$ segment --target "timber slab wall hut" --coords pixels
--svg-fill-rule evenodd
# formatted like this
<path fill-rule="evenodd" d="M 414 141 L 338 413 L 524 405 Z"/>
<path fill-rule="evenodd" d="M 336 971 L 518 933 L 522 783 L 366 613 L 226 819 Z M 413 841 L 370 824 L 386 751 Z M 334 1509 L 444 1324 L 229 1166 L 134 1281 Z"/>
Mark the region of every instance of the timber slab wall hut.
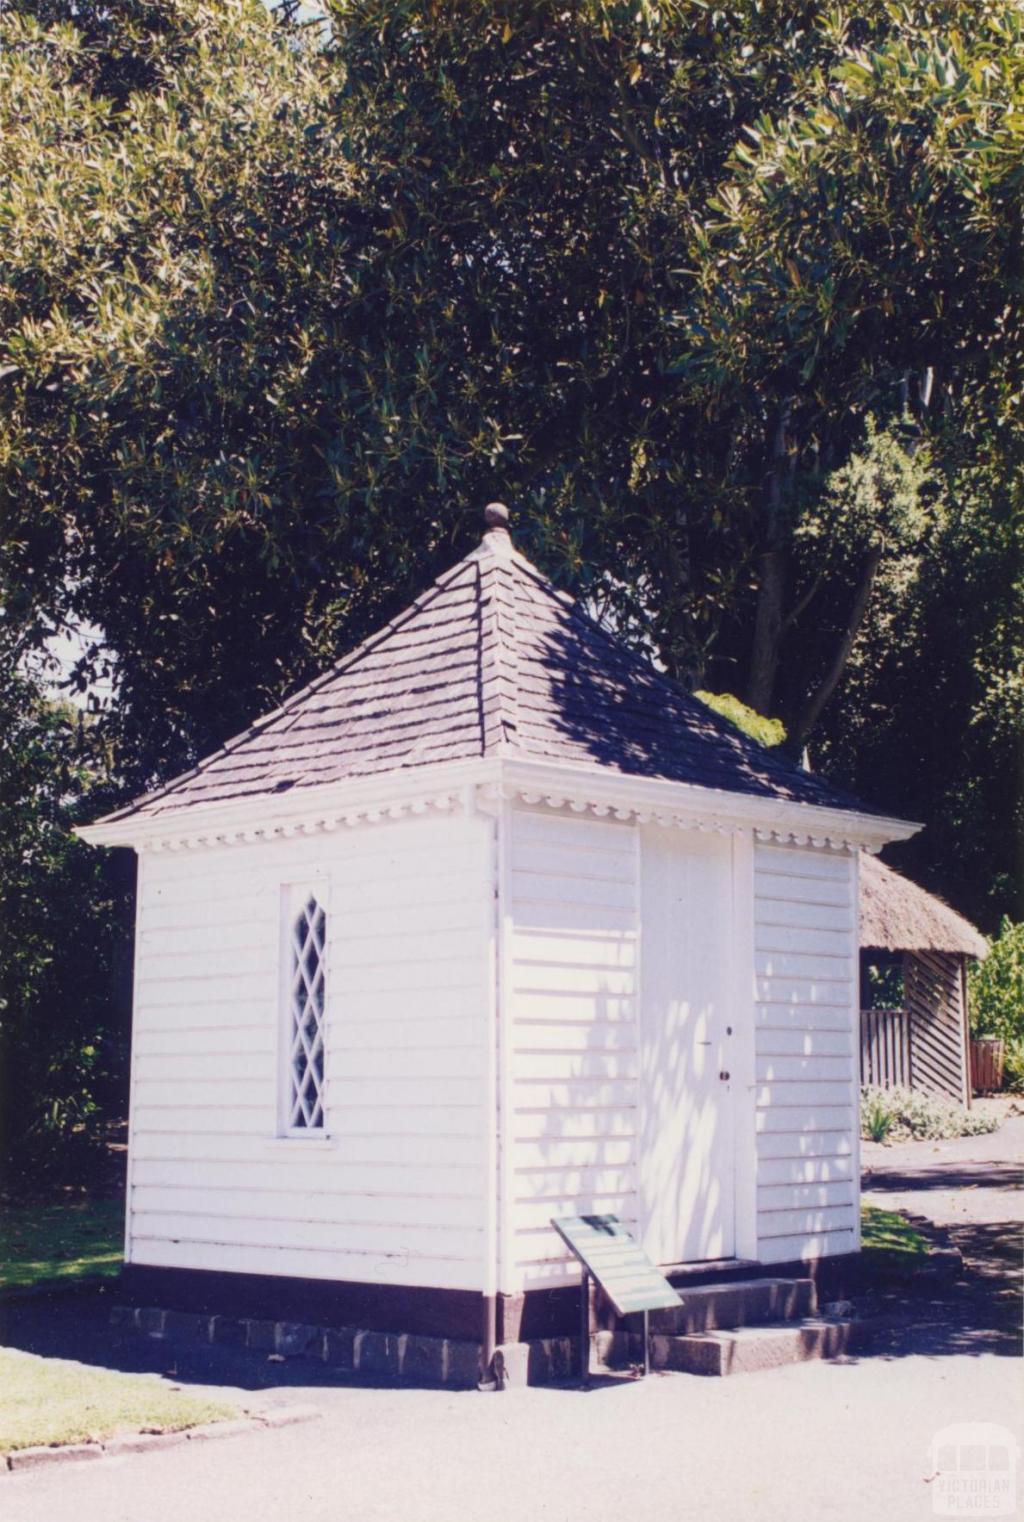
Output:
<path fill-rule="evenodd" d="M 660 1265 L 803 1263 L 858 1250 L 858 862 L 917 827 L 879 814 L 747 740 L 592 621 L 512 547 L 505 508 L 492 504 L 482 542 L 374 638 L 192 771 L 80 833 L 92 843 L 133 847 L 140 855 L 124 1292 L 137 1303 L 475 1340 L 484 1347 L 577 1317 L 578 1270 L 549 1222 L 555 1216 L 614 1212 Z"/>
<path fill-rule="evenodd" d="M 966 959 L 986 957 L 988 948 L 984 937 L 972 924 L 939 899 L 873 857 L 863 859 L 860 877 L 860 932 L 863 969 L 880 958 L 901 960 L 903 996 L 900 1007 L 893 1009 L 863 1008 L 861 1022 L 863 1083 L 885 1087 L 902 1086 L 944 1096 L 969 1106 L 971 1101 L 970 1044 L 966 989 Z"/>

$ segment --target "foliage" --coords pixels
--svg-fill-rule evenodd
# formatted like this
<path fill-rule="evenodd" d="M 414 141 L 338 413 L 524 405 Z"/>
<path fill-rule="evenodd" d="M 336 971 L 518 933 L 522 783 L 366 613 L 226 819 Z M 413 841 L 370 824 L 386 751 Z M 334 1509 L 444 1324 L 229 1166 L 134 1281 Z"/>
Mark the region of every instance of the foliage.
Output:
<path fill-rule="evenodd" d="M 883 1089 L 866 1086 L 860 1092 L 861 1135 L 865 1139 L 884 1141 L 909 1140 L 932 1140 L 989 1133 L 997 1130 L 1001 1120 L 996 1114 L 967 1109 L 951 1100 L 919 1091 L 898 1087 Z"/>
<path fill-rule="evenodd" d="M 758 633 L 767 647 L 755 651 L 753 685 L 771 680 L 792 612 L 777 604 L 786 591 L 775 582 L 790 563 L 793 531 L 800 521 L 804 459 L 840 466 L 868 408 L 883 406 L 895 419 L 914 402 L 916 429 L 933 429 L 931 402 L 968 409 L 982 399 L 988 419 L 1014 435 L 1021 374 L 1020 265 L 1013 252 L 1019 237 L 1024 56 L 1021 12 L 997 0 L 976 5 L 909 5 L 889 8 L 889 34 L 866 42 L 856 38 L 858 8 L 820 18 L 835 50 L 827 73 L 812 63 L 787 110 L 746 125 L 727 177 L 710 204 L 717 217 L 697 233 L 702 320 L 680 363 L 704 380 L 710 406 L 728 406 L 755 392 L 776 435 L 775 472 L 766 498 Z M 866 556 L 860 580 L 870 582 L 872 561 Z"/>
<path fill-rule="evenodd" d="M 60 1359 L 42 1357 L 10 1348 L 0 1348 L 0 1454 L 36 1445 L 60 1445 L 105 1439 L 122 1432 L 174 1431 L 235 1416 L 236 1408 L 199 1390 L 170 1385 L 154 1374 L 128 1374 Z"/>
<path fill-rule="evenodd" d="M 70 723 L 20 688 L 3 699 L 13 727 L 3 784 L 13 823 L 0 858 L 0 892 L 15 909 L 0 960 L 4 1078 L 20 1075 L 4 1122 L 19 1138 L 84 1134 L 117 1084 L 117 1019 L 104 1012 L 128 890 L 116 872 L 65 838 L 73 819 L 100 809 L 96 781 L 129 794 L 184 767 L 388 617 L 478 534 L 481 502 L 511 497 L 517 538 L 535 559 L 689 685 L 738 694 L 758 714 L 779 714 L 788 746 L 881 806 L 930 825 L 904 857 L 917 876 L 990 927 L 1005 910 L 1024 916 L 1024 714 L 1024 471 L 1020 247 L 1024 50 L 1020 8 L 1006 0 L 751 0 L 554 4 L 552 0 L 336 0 L 329 29 L 298 29 L 251 0 L 13 0 L 0 19 L 0 406 L 0 644 L 9 677 L 71 621 L 99 631 L 72 676 L 81 694 L 105 671 L 118 697 L 88 733 L 90 784 L 74 759 Z"/>
<path fill-rule="evenodd" d="M 1024 1094 L 1024 1038 L 1018 1037 L 1007 1040 L 1004 1049 L 1003 1084 L 1004 1091 L 1015 1094 Z"/>
<path fill-rule="evenodd" d="M 694 695 L 744 734 L 758 743 L 768 748 L 780 745 L 786 738 L 785 728 L 780 720 L 767 717 L 757 713 L 732 694 L 726 693 L 717 694 L 698 689 Z"/>
<path fill-rule="evenodd" d="M 886 1103 L 881 1093 L 877 1092 L 862 1095 L 861 1104 L 861 1123 L 862 1135 L 866 1138 L 880 1143 L 886 1140 L 895 1121 L 895 1114 L 891 1106 Z"/>
<path fill-rule="evenodd" d="M 1024 922 L 1014 924 L 1004 917 L 997 936 L 991 941 L 988 957 L 970 966 L 968 982 L 971 1031 L 977 1036 L 1000 1037 L 1009 1042 L 1024 1042 Z"/>
<path fill-rule="evenodd" d="M 863 954 L 861 960 L 861 994 L 864 1008 L 886 1010 L 900 1009 L 904 1007 L 905 992 L 903 970 L 903 960 L 901 955 L 874 952 L 869 955 Z"/>
<path fill-rule="evenodd" d="M 9 672 L 0 683 L 0 1045 L 0 1181 L 7 1192 L 20 1193 L 49 1172 L 69 1179 L 88 1162 L 82 1154 L 100 1142 L 106 1110 L 124 1113 L 130 989 L 130 908 L 134 874 L 128 853 L 94 853 L 69 833 L 76 819 L 103 807 L 102 756 L 83 714 L 42 697 L 29 679 Z"/>
<path fill-rule="evenodd" d="M 995 930 L 1002 910 L 1024 918 L 1024 733 L 1011 706 L 990 699 L 989 671 L 1024 666 L 1024 450 L 1010 463 L 994 454 L 967 469 L 963 454 L 985 449 L 983 438 L 967 448 L 943 449 L 944 468 L 929 488 L 940 507 L 930 531 L 906 563 L 913 573 L 871 610 L 842 687 L 841 699 L 824 712 L 816 752 L 825 768 L 854 791 L 886 803 L 894 814 L 928 822 L 926 831 L 896 853 L 895 864 L 949 900 L 981 926 Z"/>
<path fill-rule="evenodd" d="M 311 656 L 311 639 L 343 592 L 332 543 L 345 534 L 344 506 L 331 482 L 351 424 L 332 335 L 361 276 L 348 231 L 351 174 L 325 119 L 329 90 L 298 40 L 283 35 L 257 0 L 164 0 L 97 9 L 99 37 L 68 22 L 46 27 L 16 12 L 4 21 L 7 65 L 0 100 L 0 166 L 10 191 L 0 211 L 0 294 L 6 422 L 0 461 L 4 617 L 17 633 L 59 626 L 69 613 L 103 631 L 120 699 L 105 721 L 129 785 L 141 786 L 248 721 Z M 360 559 L 369 535 L 357 523 L 350 558 Z M 120 82 L 113 97 L 102 93 L 114 69 Z M 371 556 L 356 579 L 374 581 Z"/>
<path fill-rule="evenodd" d="M 75 613 L 104 631 L 122 699 L 108 722 L 133 783 L 155 779 L 236 729 L 329 654 L 369 631 L 475 534 L 480 501 L 512 494 L 524 546 L 567 585 L 601 598 L 684 679 L 717 669 L 762 712 L 780 712 L 798 749 L 846 668 L 863 619 L 849 601 L 888 593 L 874 556 L 899 557 L 924 507 L 878 487 L 880 443 L 912 487 L 913 459 L 895 460 L 899 431 L 932 431 L 931 415 L 905 423 L 904 378 L 927 373 L 953 415 L 992 372 L 993 323 L 1012 359 L 1014 115 L 1022 47 L 1003 6 L 861 1 L 838 19 L 827 7 L 678 0 L 661 9 L 507 1 L 499 7 L 363 0 L 336 6 L 326 52 L 272 21 L 255 0 L 171 0 L 106 8 L 22 2 L 9 19 L 4 168 L 13 190 L 4 214 L 0 290 L 11 426 L 0 468 L 13 607 Z M 766 646 L 760 609 L 776 574 L 792 586 L 792 602 Z M 750 696 L 766 661 L 779 692 Z"/>
<path fill-rule="evenodd" d="M 88 1276 L 115 1276 L 121 1268 L 124 1234 L 125 1204 L 123 1196 L 112 1200 L 81 1200 L 53 1205 L 5 1205 L 0 1214 L 0 1291 L 54 1283 L 65 1284 Z"/>

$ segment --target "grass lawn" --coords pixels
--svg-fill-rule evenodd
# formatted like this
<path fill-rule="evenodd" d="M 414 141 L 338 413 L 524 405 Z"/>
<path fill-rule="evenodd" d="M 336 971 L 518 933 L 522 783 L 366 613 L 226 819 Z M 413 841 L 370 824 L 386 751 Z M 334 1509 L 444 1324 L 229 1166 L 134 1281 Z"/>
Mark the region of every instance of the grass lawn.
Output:
<path fill-rule="evenodd" d="M 867 1260 L 886 1270 L 910 1273 L 921 1266 L 929 1251 L 929 1243 L 906 1219 L 901 1213 L 866 1204 L 861 1207 L 862 1250 Z"/>
<path fill-rule="evenodd" d="M 174 1388 L 154 1374 L 126 1374 L 63 1360 L 42 1357 L 12 1349 L 0 1348 L 0 1453 L 35 1445 L 57 1445 L 106 1438 L 118 1433 L 145 1430 L 174 1430 L 238 1414 L 222 1401 Z"/>
<path fill-rule="evenodd" d="M 85 1200 L 51 1205 L 0 1207 L 0 1290 L 50 1283 L 64 1284 L 89 1275 L 115 1275 L 121 1267 L 124 1225 L 124 1203 L 122 1199 L 93 1201 Z"/>

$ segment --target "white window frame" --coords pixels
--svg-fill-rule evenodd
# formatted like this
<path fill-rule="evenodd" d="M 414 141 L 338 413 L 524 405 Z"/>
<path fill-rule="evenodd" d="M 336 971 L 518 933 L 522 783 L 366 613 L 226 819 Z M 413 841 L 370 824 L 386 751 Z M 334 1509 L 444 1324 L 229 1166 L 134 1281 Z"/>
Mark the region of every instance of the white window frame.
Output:
<path fill-rule="evenodd" d="M 278 1090 L 277 1138 L 311 1146 L 330 1140 L 329 1121 L 330 1081 L 329 1065 L 331 916 L 327 881 L 323 878 L 312 877 L 307 879 L 282 885 L 280 895 Z M 315 1127 L 291 1126 L 292 1096 L 291 1053 L 292 1039 L 293 924 L 310 897 L 314 898 L 324 915 L 325 929 L 323 956 L 323 978 L 324 1000 L 321 1027 L 323 1034 L 323 1077 L 321 1091 L 322 1125 Z"/>

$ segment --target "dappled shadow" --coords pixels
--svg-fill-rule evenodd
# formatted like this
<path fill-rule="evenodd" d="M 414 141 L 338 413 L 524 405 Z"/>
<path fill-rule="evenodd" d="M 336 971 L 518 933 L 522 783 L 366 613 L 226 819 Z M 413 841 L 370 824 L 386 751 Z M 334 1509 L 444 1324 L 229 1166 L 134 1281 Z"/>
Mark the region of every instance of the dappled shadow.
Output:
<path fill-rule="evenodd" d="M 1015 1222 L 956 1227 L 933 1233 L 937 1245 L 955 1247 L 962 1255 L 965 1270 L 960 1278 L 938 1279 L 923 1271 L 904 1280 L 872 1284 L 855 1299 L 856 1316 L 864 1318 L 868 1333 L 855 1354 L 843 1361 L 856 1362 L 859 1356 L 888 1359 L 912 1356 L 940 1357 L 988 1355 L 1022 1357 L 1021 1316 L 1023 1306 L 1021 1277 L 1022 1231 Z"/>
<path fill-rule="evenodd" d="M 727 906 L 732 873 L 727 841 L 683 837 L 667 831 L 659 842 L 658 913 L 643 917 L 644 953 L 635 897 L 646 889 L 627 879 L 604 892 L 610 865 L 601 861 L 599 851 L 628 849 L 628 859 L 640 867 L 632 833 L 617 823 L 572 821 L 569 828 L 580 835 L 580 857 L 562 866 L 578 890 L 556 909 L 544 898 L 518 897 L 515 907 L 514 977 L 528 989 L 529 1004 L 518 1008 L 515 1041 L 519 1064 L 511 1095 L 520 1215 L 515 1245 L 529 1295 L 520 1320 L 505 1341 L 576 1330 L 575 1285 L 579 1273 L 548 1224 L 551 1216 L 615 1214 L 657 1263 L 727 1258 L 733 1252 L 730 1134 L 723 1124 L 729 1094 L 720 1081 L 728 1010 Z M 573 969 L 577 987 L 571 994 L 558 986 L 562 967 Z M 610 1308 L 596 1303 L 598 1325 L 613 1325 Z M 648 969 L 642 997 L 637 978 L 641 959 Z M 557 1298 L 563 1317 L 556 1327 L 554 1314 Z"/>
<path fill-rule="evenodd" d="M 557 601 L 522 570 L 517 577 L 518 745 L 524 752 L 559 760 L 597 763 L 629 774 L 805 803 L 864 807 L 822 780 L 798 767 L 780 753 L 755 744 L 630 648 L 611 637 L 568 601 Z"/>
<path fill-rule="evenodd" d="M 940 1162 L 907 1169 L 866 1168 L 863 1175 L 863 1189 L 874 1192 L 903 1192 L 980 1187 L 999 1188 L 1024 1188 L 1024 1167 L 1018 1163 L 989 1160 L 977 1163 L 962 1163 L 954 1165 L 947 1162 Z"/>

